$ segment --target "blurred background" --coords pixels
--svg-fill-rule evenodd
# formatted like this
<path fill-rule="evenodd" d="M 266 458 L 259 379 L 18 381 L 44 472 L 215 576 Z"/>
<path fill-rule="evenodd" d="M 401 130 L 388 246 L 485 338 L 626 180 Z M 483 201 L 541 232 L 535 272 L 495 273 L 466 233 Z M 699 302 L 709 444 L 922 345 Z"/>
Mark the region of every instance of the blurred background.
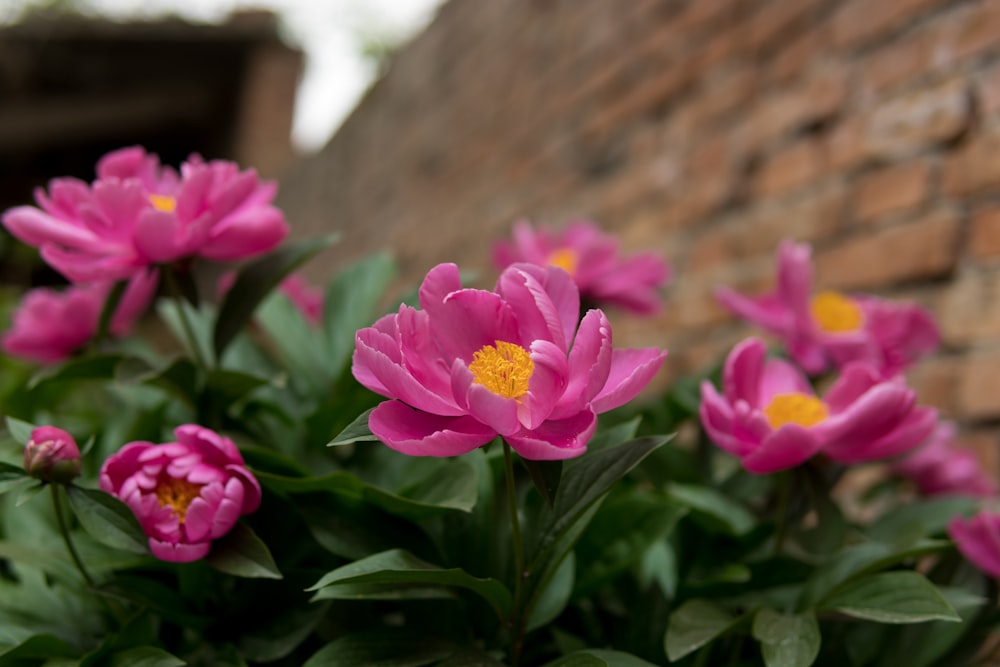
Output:
<path fill-rule="evenodd" d="M 63 173 L 92 179 L 95 158 L 110 149 L 141 142 L 174 165 L 192 151 L 236 160 L 280 181 L 279 201 L 299 238 L 337 230 L 342 238 L 327 260 L 306 269 L 317 280 L 333 267 L 379 249 L 391 249 L 410 284 L 440 261 L 454 261 L 491 283 L 490 242 L 507 236 L 518 217 L 555 225 L 578 216 L 592 219 L 619 236 L 625 249 L 660 251 L 675 268 L 666 312 L 652 324 L 613 314 L 616 337 L 623 345 L 666 345 L 671 351 L 663 383 L 701 368 L 750 331 L 718 307 L 711 292 L 719 283 L 756 293 L 772 286 L 776 244 L 786 236 L 813 243 L 818 286 L 917 300 L 935 312 L 944 340 L 942 351 L 910 374 L 922 398 L 962 424 L 964 433 L 995 470 L 1000 429 L 1000 67 L 1000 2 L 993 0 L 460 0 L 413 2 L 275 1 L 263 13 L 232 3 L 87 0 L 38 4 L 5 0 L 0 29 L 0 205 L 29 202 L 32 187 Z M 350 53 L 353 65 L 325 66 L 325 47 Z"/>

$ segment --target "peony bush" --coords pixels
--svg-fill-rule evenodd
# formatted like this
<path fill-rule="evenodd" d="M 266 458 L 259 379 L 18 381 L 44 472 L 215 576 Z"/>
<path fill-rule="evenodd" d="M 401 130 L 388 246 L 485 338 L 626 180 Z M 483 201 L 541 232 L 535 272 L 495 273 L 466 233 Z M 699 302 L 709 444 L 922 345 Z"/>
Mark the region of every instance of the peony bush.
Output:
<path fill-rule="evenodd" d="M 232 163 L 192 157 L 175 170 L 142 148 L 131 146 L 101 159 L 93 183 L 59 178 L 1 217 L 5 228 L 66 279 L 66 285 L 35 288 L 10 305 L 0 360 L 0 408 L 7 428 L 0 445 L 0 666 L 510 666 L 670 665 L 916 667 L 987 664 L 996 641 L 1000 539 L 996 482 L 934 406 L 921 404 L 904 374 L 938 347 L 937 324 L 923 307 L 870 294 L 814 292 L 810 247 L 787 239 L 777 250 L 775 288 L 761 295 L 718 287 L 719 302 L 755 330 L 700 374 L 659 382 L 671 332 L 655 348 L 629 349 L 614 344 L 614 323 L 660 312 L 670 269 L 653 253 L 626 254 L 614 238 L 587 220 L 548 229 L 521 220 L 493 249 L 495 280 L 468 286 L 454 263 L 431 266 L 417 289 L 396 294 L 393 259 L 382 253 L 336 269 L 325 285 L 312 285 L 300 269 L 335 240 L 286 241 L 289 224 L 273 203 L 275 185 Z"/>

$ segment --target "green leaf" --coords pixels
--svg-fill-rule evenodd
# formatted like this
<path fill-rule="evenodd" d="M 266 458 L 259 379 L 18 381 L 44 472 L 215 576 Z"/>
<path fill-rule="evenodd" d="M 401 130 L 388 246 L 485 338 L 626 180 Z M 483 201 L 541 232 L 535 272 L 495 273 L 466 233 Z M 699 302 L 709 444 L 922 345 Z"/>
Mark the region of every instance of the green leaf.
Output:
<path fill-rule="evenodd" d="M 536 489 L 549 507 L 553 507 L 554 498 L 557 491 L 562 472 L 563 461 L 539 461 L 522 459 L 523 466 L 527 469 Z"/>
<path fill-rule="evenodd" d="M 667 495 L 678 503 L 691 509 L 694 515 L 708 521 L 711 525 L 720 527 L 723 531 L 738 537 L 749 532 L 755 525 L 754 517 L 748 510 L 713 488 L 703 486 L 672 483 L 667 487 Z"/>
<path fill-rule="evenodd" d="M 543 667 L 655 667 L 653 664 L 627 653 L 617 651 L 597 649 L 588 649 L 578 651 L 548 663 Z"/>
<path fill-rule="evenodd" d="M 225 573 L 240 577 L 281 579 L 282 577 L 267 547 L 251 528 L 238 522 L 228 534 L 212 543 L 211 551 L 205 560 L 210 566 Z"/>
<path fill-rule="evenodd" d="M 558 617 L 567 605 L 574 590 L 576 559 L 574 553 L 570 552 L 556 570 L 552 578 L 532 607 L 526 625 L 526 632 L 545 626 Z"/>
<path fill-rule="evenodd" d="M 239 640 L 239 653 L 254 663 L 263 662 L 271 662 L 284 658 L 309 637 L 328 612 L 330 603 L 314 603 L 304 607 L 296 607 L 281 613 L 271 613 L 268 617 L 268 624 L 262 628 L 255 628 L 253 632 L 246 632 Z"/>
<path fill-rule="evenodd" d="M 355 336 L 358 329 L 370 325 L 377 303 L 395 274 L 395 263 L 389 255 L 377 254 L 362 260 L 337 275 L 327 287 L 324 306 L 324 331 L 326 335 L 326 359 L 335 376 L 340 374 L 346 364 L 355 345 Z"/>
<path fill-rule="evenodd" d="M 48 366 L 42 369 L 31 378 L 27 385 L 29 389 L 34 389 L 45 383 L 70 380 L 111 380 L 114 376 L 115 368 L 122 359 L 122 355 L 112 354 L 84 356 L 71 359 L 59 365 Z"/>
<path fill-rule="evenodd" d="M 422 585 L 459 587 L 469 590 L 483 597 L 496 611 L 501 618 L 506 618 L 509 613 L 511 601 L 510 593 L 499 581 L 489 578 L 476 578 L 459 568 L 445 569 L 424 561 L 401 549 L 393 549 L 372 555 L 336 569 L 326 574 L 315 584 L 306 590 L 317 591 L 313 599 L 339 598 L 345 584 L 375 584 L 388 587 L 413 584 Z"/>
<path fill-rule="evenodd" d="M 36 634 L 14 646 L 4 647 L 0 646 L 0 666 L 21 666 L 24 660 L 55 658 L 70 658 L 76 656 L 76 652 L 61 639 L 51 634 Z"/>
<path fill-rule="evenodd" d="M 142 554 L 148 553 L 148 540 L 133 513 L 125 504 L 116 498 L 102 491 L 93 490 L 71 485 L 66 488 L 71 508 L 82 526 L 94 539 L 108 546 Z"/>
<path fill-rule="evenodd" d="M 94 339 L 100 341 L 107 335 L 109 325 L 116 310 L 127 287 L 129 280 L 123 279 L 116 282 L 108 294 L 103 304 L 99 317 Z"/>
<path fill-rule="evenodd" d="M 669 660 L 673 662 L 708 644 L 732 629 L 742 620 L 716 604 L 704 599 L 692 599 L 679 606 L 670 616 L 664 644 Z"/>
<path fill-rule="evenodd" d="M 386 629 L 361 632 L 341 637 L 323 647 L 303 664 L 304 667 L 421 667 L 449 657 L 456 649 L 451 643 L 420 633 L 399 629 Z"/>
<path fill-rule="evenodd" d="M 277 250 L 247 265 L 240 270 L 232 287 L 226 295 L 220 307 L 213 335 L 213 348 L 217 359 L 221 359 L 226 347 L 247 324 L 261 300 L 279 285 L 281 281 L 302 264 L 330 245 L 335 239 L 332 235 L 285 245 Z"/>
<path fill-rule="evenodd" d="M 951 542 L 946 540 L 923 540 L 908 547 L 896 549 L 890 545 L 877 542 L 865 542 L 846 547 L 835 553 L 818 567 L 809 577 L 803 589 L 798 608 L 802 610 L 812 608 L 818 601 L 849 581 L 863 575 L 883 570 L 900 562 L 914 559 L 951 548 Z"/>
<path fill-rule="evenodd" d="M 0 494 L 16 491 L 22 491 L 40 482 L 34 478 L 26 475 L 22 470 L 20 474 L 15 476 L 13 473 L 7 473 L 0 470 Z"/>
<path fill-rule="evenodd" d="M 320 329 L 307 320 L 295 305 L 282 293 L 274 292 L 260 304 L 255 315 L 256 322 L 263 328 L 291 375 L 301 380 L 318 395 L 328 391 L 335 378 L 329 361 L 325 356 L 325 340 Z"/>
<path fill-rule="evenodd" d="M 372 408 L 360 414 L 357 418 L 326 445 L 328 447 L 339 446 L 351 444 L 358 442 L 378 441 L 378 438 L 371 433 L 368 424 L 370 414 L 374 408 Z"/>
<path fill-rule="evenodd" d="M 110 667 L 180 667 L 188 663 L 163 650 L 152 646 L 143 646 L 128 649 L 114 653 L 110 660 Z"/>
<path fill-rule="evenodd" d="M 920 538 L 940 534 L 944 534 L 949 521 L 956 516 L 963 515 L 968 516 L 976 512 L 980 504 L 975 498 L 951 497 L 908 503 L 881 516 L 866 531 L 870 538 L 877 541 L 903 546 Z"/>
<path fill-rule="evenodd" d="M 819 652 L 821 639 L 819 627 L 815 616 L 811 613 L 796 615 L 786 615 L 769 608 L 763 608 L 755 616 L 752 628 L 752 635 L 760 642 L 766 667 L 808 667 L 813 664 Z"/>
<path fill-rule="evenodd" d="M 33 424 L 8 416 L 6 419 L 7 428 L 13 438 L 21 445 L 27 445 L 31 438 L 31 433 L 37 427 Z"/>
<path fill-rule="evenodd" d="M 960 621 L 958 614 L 937 588 L 921 574 L 911 571 L 893 571 L 871 575 L 857 580 L 841 587 L 821 601 L 819 608 L 836 611 L 854 617 L 884 623 L 914 623 L 932 620 Z"/>

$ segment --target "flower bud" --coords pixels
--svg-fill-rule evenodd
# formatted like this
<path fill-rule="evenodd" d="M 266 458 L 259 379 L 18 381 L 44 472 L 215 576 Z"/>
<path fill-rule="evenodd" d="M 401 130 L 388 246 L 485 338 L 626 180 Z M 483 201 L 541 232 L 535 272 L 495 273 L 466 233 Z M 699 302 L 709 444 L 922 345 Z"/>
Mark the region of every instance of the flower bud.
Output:
<path fill-rule="evenodd" d="M 79 449 L 73 437 L 64 430 L 51 426 L 42 426 L 34 429 L 24 451 L 24 468 L 29 475 L 47 482 L 67 483 L 79 475 L 81 465 Z"/>

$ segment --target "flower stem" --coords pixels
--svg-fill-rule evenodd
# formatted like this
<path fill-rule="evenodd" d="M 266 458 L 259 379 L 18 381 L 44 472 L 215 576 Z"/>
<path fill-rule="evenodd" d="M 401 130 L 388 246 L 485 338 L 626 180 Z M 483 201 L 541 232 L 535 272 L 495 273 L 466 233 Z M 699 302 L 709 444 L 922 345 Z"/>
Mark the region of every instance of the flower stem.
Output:
<path fill-rule="evenodd" d="M 777 482 L 778 486 L 778 502 L 775 519 L 777 525 L 775 535 L 775 541 L 773 555 L 776 556 L 780 555 L 787 529 L 789 505 L 792 480 L 789 471 L 782 471 L 778 476 Z"/>
<path fill-rule="evenodd" d="M 518 662 L 522 647 L 523 637 L 521 600 L 524 575 L 524 551 L 518 516 L 518 507 L 511 448 L 507 442 L 503 440 L 503 446 L 505 466 L 506 492 L 510 517 L 514 551 L 515 568 L 514 595 L 510 623 L 512 635 L 511 667 L 517 667 Z"/>
<path fill-rule="evenodd" d="M 59 494 L 59 489 L 61 485 L 52 483 L 50 486 L 52 499 L 58 526 L 64 542 L 71 557 L 76 567 L 86 582 L 90 586 L 94 586 L 95 582 L 91 577 L 84 566 L 71 540 L 67 523 L 63 512 Z"/>
<path fill-rule="evenodd" d="M 208 370 L 208 365 L 202 353 L 201 347 L 188 317 L 184 298 L 182 294 L 173 269 L 165 265 L 161 270 L 169 292 L 176 306 L 180 322 L 189 346 L 197 364 L 202 369 Z"/>

